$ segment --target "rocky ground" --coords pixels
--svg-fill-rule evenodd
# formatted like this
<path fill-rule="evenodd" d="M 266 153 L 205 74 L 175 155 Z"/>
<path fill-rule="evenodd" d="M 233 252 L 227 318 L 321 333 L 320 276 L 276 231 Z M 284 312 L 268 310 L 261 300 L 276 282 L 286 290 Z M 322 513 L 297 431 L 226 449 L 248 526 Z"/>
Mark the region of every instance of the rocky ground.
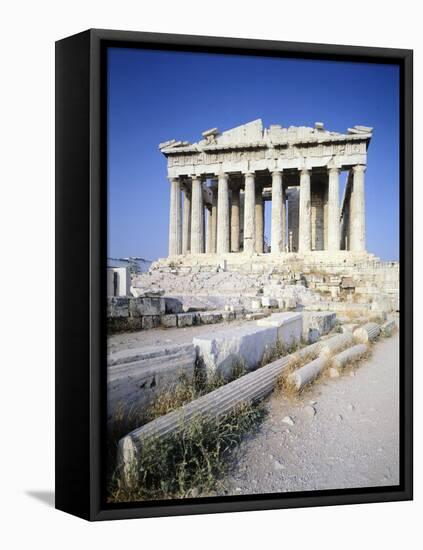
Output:
<path fill-rule="evenodd" d="M 163 273 L 157 270 L 153 270 L 147 273 L 137 275 L 132 281 L 132 286 L 140 291 L 163 292 L 165 296 L 171 296 L 183 298 L 184 306 L 203 309 L 219 309 L 228 304 L 250 307 L 251 298 L 257 296 L 270 296 L 274 298 L 283 298 L 291 301 L 293 305 L 306 305 L 318 302 L 322 299 L 320 294 L 309 289 L 294 280 L 287 282 L 280 276 L 271 272 L 262 275 L 224 271 L 215 271 L 192 273 Z"/>
<path fill-rule="evenodd" d="M 222 485 L 220 494 L 244 494 L 286 492 L 311 490 L 396 485 L 399 481 L 399 335 L 375 343 L 372 357 L 338 378 L 328 378 L 316 384 L 299 399 L 294 400 L 275 394 L 266 403 L 268 414 L 258 433 L 241 444 L 238 461 Z"/>

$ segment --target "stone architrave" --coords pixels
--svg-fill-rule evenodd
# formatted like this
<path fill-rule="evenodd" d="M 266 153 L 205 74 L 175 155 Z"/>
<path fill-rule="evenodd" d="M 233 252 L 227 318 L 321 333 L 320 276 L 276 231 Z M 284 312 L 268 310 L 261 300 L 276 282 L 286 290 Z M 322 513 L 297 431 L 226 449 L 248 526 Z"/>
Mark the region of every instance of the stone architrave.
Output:
<path fill-rule="evenodd" d="M 255 250 L 255 175 L 251 172 L 246 172 L 245 177 L 244 211 L 244 252 L 247 254 L 253 254 Z"/>
<path fill-rule="evenodd" d="M 204 211 L 203 207 L 202 186 L 201 178 L 198 176 L 193 176 L 192 181 L 192 203 L 191 226 L 191 254 L 198 254 L 203 253 L 203 219 Z"/>
<path fill-rule="evenodd" d="M 181 234 L 182 230 L 181 219 L 181 191 L 179 178 L 170 178 L 170 204 L 169 227 L 169 255 L 173 256 L 181 254 L 182 250 L 182 243 Z"/>
<path fill-rule="evenodd" d="M 299 252 L 307 252 L 311 250 L 311 193 L 310 170 L 302 169 L 300 175 L 300 186 L 299 209 Z"/>
<path fill-rule="evenodd" d="M 218 175 L 218 201 L 217 224 L 217 253 L 226 253 L 230 251 L 229 213 L 229 199 L 228 176 L 225 172 Z"/>

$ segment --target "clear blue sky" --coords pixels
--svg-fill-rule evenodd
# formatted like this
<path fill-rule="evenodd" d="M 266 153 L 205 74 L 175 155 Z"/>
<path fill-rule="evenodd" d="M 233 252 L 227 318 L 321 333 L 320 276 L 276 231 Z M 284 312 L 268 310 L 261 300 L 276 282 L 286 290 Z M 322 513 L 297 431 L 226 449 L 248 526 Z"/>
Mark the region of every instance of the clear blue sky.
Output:
<path fill-rule="evenodd" d="M 108 170 L 109 235 L 108 256 L 141 256 L 151 260 L 168 255 L 168 233 L 169 184 L 166 175 L 166 159 L 158 150 L 158 143 L 171 139 L 199 141 L 202 131 L 215 126 L 222 131 L 261 117 L 265 126 L 272 124 L 313 126 L 315 121 L 324 121 L 326 129 L 343 132 L 355 124 L 375 127 L 368 153 L 368 166 L 366 174 L 366 203 L 367 249 L 386 260 L 397 260 L 399 255 L 399 70 L 397 66 L 325 61 L 316 61 L 111 48 L 108 53 L 108 139 L 109 147 Z M 266 218 L 266 234 L 270 224 Z"/>

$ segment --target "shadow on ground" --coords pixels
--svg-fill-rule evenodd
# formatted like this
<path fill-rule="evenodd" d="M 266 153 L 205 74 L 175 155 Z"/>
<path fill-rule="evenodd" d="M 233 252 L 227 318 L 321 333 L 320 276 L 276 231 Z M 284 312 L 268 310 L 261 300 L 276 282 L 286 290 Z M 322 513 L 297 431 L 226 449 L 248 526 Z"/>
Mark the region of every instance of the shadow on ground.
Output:
<path fill-rule="evenodd" d="M 42 491 L 28 490 L 30 491 L 26 491 L 26 495 L 27 495 L 41 502 L 47 506 L 52 507 L 54 507 L 55 503 L 55 492 L 51 490 L 49 491 Z"/>

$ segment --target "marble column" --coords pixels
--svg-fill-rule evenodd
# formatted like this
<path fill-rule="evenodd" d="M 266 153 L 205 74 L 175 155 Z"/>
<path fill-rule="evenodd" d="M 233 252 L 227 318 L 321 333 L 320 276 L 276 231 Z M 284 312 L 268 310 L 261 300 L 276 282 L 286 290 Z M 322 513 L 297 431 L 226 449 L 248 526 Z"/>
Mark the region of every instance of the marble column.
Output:
<path fill-rule="evenodd" d="M 285 213 L 282 174 L 282 171 L 274 171 L 272 174 L 272 194 L 271 217 L 271 252 L 277 254 L 285 251 Z"/>
<path fill-rule="evenodd" d="M 206 208 L 205 212 L 206 216 L 206 253 L 211 253 L 212 241 L 211 220 L 211 208 Z"/>
<path fill-rule="evenodd" d="M 181 190 L 179 178 L 170 178 L 170 203 L 169 226 L 169 256 L 181 254 L 182 250 L 182 231 L 181 208 Z"/>
<path fill-rule="evenodd" d="M 225 172 L 218 175 L 218 198 L 217 227 L 217 253 L 226 253 L 230 251 L 230 235 L 229 220 L 230 222 L 229 213 L 229 199 L 228 176 Z"/>
<path fill-rule="evenodd" d="M 235 187 L 232 191 L 231 212 L 231 252 L 238 252 L 240 248 L 240 191 L 239 187 Z"/>
<path fill-rule="evenodd" d="M 339 168 L 333 167 L 329 168 L 328 189 L 328 250 L 331 251 L 338 251 L 340 248 L 340 219 L 339 196 Z"/>
<path fill-rule="evenodd" d="M 353 183 L 350 201 L 350 237 L 349 250 L 359 252 L 365 251 L 365 201 L 364 178 L 366 167 L 363 165 L 357 165 L 353 167 Z"/>
<path fill-rule="evenodd" d="M 202 184 L 200 176 L 193 176 L 192 181 L 192 195 L 191 232 L 191 254 L 199 254 L 203 252 L 203 207 Z"/>
<path fill-rule="evenodd" d="M 244 252 L 251 255 L 255 250 L 255 177 L 254 173 L 249 172 L 245 174 L 244 213 Z"/>
<path fill-rule="evenodd" d="M 216 253 L 217 249 L 217 190 L 213 188 L 212 191 L 212 198 L 211 221 L 211 246 L 210 253 Z"/>
<path fill-rule="evenodd" d="M 255 249 L 257 253 L 264 253 L 264 205 L 262 193 L 262 188 L 256 189 L 255 198 Z"/>
<path fill-rule="evenodd" d="M 184 189 L 183 213 L 182 228 L 182 254 L 187 254 L 190 250 L 191 228 L 191 190 L 186 187 Z"/>
<path fill-rule="evenodd" d="M 306 252 L 311 250 L 311 191 L 310 170 L 302 169 L 300 175 L 300 186 L 299 209 L 299 252 Z"/>

